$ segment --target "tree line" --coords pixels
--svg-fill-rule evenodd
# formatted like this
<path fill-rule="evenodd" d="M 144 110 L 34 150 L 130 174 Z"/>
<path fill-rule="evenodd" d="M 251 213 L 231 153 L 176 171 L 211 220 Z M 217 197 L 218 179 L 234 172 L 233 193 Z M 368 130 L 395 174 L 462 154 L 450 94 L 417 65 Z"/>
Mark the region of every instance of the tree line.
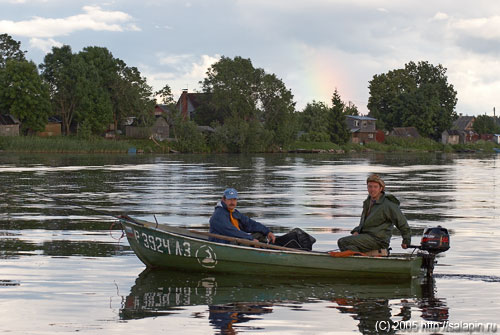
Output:
<path fill-rule="evenodd" d="M 104 47 L 87 47 L 76 53 L 67 45 L 52 48 L 39 65 L 27 60 L 19 43 L 4 33 L 0 37 L 0 112 L 12 114 L 21 120 L 24 134 L 43 130 L 49 116 L 60 116 L 64 135 L 81 134 L 88 136 L 102 134 L 111 123 L 117 129 L 125 118 L 133 117 L 144 126 L 151 125 L 154 120 L 153 112 L 157 97 L 170 108 L 174 135 L 178 140 L 178 146 L 185 151 L 224 151 L 231 152 L 272 151 L 287 147 L 299 138 L 304 141 L 344 144 L 351 138 L 345 120 L 346 115 L 359 115 L 357 107 L 351 103 L 345 104 L 336 88 L 332 94 L 331 105 L 313 100 L 302 111 L 297 111 L 291 90 L 275 75 L 253 66 L 251 60 L 237 56 L 233 58 L 223 57 L 208 69 L 205 77 L 200 83 L 203 101 L 191 121 L 180 118 L 169 84 L 155 93 L 137 68 L 128 66 Z M 377 119 L 377 129 L 391 130 L 395 127 L 414 126 L 423 136 L 439 139 L 443 130 L 450 129 L 456 117 L 457 92 L 448 81 L 445 67 L 423 61 L 418 63 L 410 62 L 402 68 L 375 75 L 369 83 L 368 115 Z M 197 125 L 210 125 L 215 131 L 208 136 L 198 131 Z"/>

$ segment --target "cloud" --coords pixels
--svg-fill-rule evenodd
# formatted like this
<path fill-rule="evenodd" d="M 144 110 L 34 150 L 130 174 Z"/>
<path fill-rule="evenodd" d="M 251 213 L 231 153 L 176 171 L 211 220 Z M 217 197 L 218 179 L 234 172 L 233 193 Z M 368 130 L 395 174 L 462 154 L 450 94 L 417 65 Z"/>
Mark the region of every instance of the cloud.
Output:
<path fill-rule="evenodd" d="M 200 90 L 199 81 L 203 80 L 209 67 L 220 59 L 220 55 L 202 55 L 198 57 L 193 55 L 184 54 L 170 56 L 158 55 L 160 63 L 168 67 L 168 71 L 158 71 L 146 65 L 141 65 L 142 73 L 147 79 L 149 84 L 152 85 L 155 91 L 161 89 L 168 83 L 175 97 L 179 96 L 183 89 L 189 89 L 189 91 Z"/>
<path fill-rule="evenodd" d="M 83 30 L 106 31 L 122 32 L 127 30 L 132 31 L 136 31 L 141 30 L 132 22 L 133 18 L 129 14 L 119 11 L 106 11 L 97 6 L 84 6 L 82 9 L 84 13 L 64 18 L 52 18 L 34 17 L 30 20 L 20 21 L 0 20 L 0 31 L 14 35 L 35 38 L 50 38 L 64 35 L 68 35 L 74 32 Z"/>
<path fill-rule="evenodd" d="M 173 65 L 182 64 L 188 61 L 192 58 L 193 58 L 193 55 L 189 54 L 182 54 L 180 55 L 171 55 L 165 56 L 159 55 L 159 63 L 162 65 Z"/>
<path fill-rule="evenodd" d="M 465 34 L 469 36 L 482 39 L 495 40 L 500 40 L 500 16 L 490 16 L 492 17 L 487 17 L 468 19 L 461 19 L 452 21 L 451 26 L 458 34 Z"/>
<path fill-rule="evenodd" d="M 448 19 L 450 17 L 445 13 L 440 12 L 436 13 L 432 19 L 438 21 L 440 21 Z"/>
<path fill-rule="evenodd" d="M 50 52 L 53 46 L 54 47 L 61 47 L 63 44 L 52 39 L 45 39 L 33 38 L 29 40 L 29 45 L 33 48 L 39 49 L 46 53 Z"/>

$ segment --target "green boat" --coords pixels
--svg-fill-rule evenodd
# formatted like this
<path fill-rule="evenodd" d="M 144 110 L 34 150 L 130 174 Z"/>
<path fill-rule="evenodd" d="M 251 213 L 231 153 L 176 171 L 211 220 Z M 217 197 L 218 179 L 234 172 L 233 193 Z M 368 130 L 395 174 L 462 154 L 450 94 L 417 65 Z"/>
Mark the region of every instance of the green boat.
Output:
<path fill-rule="evenodd" d="M 356 256 L 348 257 L 332 257 L 329 252 L 305 251 L 276 246 L 268 244 L 175 227 L 169 225 L 154 223 L 125 216 L 121 216 L 120 221 L 127 238 L 131 247 L 140 260 L 149 268 L 154 268 L 207 273 L 230 273 L 247 275 L 301 277 L 336 277 L 411 278 L 432 274 L 435 255 L 431 253 L 419 252 L 404 254 L 391 254 L 385 257 Z M 228 240 L 231 244 L 208 241 L 210 236 Z"/>

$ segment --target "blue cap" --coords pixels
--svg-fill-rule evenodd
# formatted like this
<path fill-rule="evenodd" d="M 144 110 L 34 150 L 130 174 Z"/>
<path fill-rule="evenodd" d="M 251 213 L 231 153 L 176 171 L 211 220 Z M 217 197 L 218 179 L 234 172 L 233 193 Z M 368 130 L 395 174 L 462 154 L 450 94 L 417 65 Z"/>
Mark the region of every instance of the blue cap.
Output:
<path fill-rule="evenodd" d="M 233 188 L 229 188 L 224 191 L 224 197 L 227 199 L 238 199 L 238 192 Z"/>

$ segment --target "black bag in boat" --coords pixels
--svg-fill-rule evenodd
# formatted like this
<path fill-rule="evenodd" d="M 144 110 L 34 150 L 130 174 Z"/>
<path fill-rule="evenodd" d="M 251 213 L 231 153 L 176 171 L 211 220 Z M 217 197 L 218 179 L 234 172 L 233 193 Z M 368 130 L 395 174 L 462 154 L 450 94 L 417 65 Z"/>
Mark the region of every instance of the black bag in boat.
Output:
<path fill-rule="evenodd" d="M 294 228 L 289 232 L 281 236 L 277 236 L 274 244 L 280 246 L 297 249 L 311 251 L 313 245 L 316 241 L 316 239 L 299 228 Z M 259 233 L 254 233 L 253 236 L 261 242 L 267 243 L 267 238 L 263 234 Z"/>

